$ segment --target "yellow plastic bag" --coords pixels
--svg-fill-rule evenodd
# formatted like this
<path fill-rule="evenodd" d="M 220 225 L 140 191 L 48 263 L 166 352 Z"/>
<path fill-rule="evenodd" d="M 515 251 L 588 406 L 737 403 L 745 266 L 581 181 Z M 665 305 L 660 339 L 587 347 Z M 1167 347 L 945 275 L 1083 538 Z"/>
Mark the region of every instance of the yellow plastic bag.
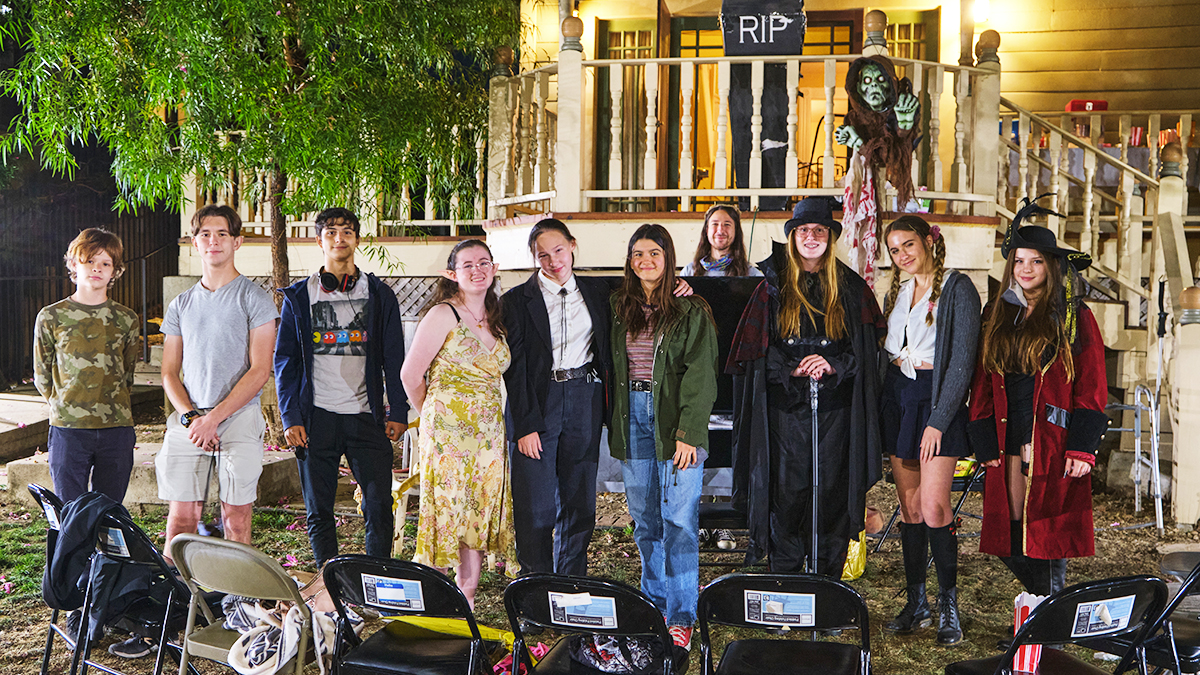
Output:
<path fill-rule="evenodd" d="M 384 616 L 383 620 L 405 623 L 435 633 L 460 637 L 471 637 L 471 631 L 466 621 L 462 619 L 420 616 Z M 515 640 L 514 632 L 489 627 L 482 624 L 477 624 L 482 639 L 486 642 L 502 642 L 507 651 L 511 651 Z"/>
<path fill-rule="evenodd" d="M 842 576 L 842 581 L 849 581 L 857 579 L 862 576 L 865 571 L 867 553 L 867 549 L 865 537 L 865 531 L 861 531 L 855 540 L 850 541 L 846 560 L 844 566 Z"/>

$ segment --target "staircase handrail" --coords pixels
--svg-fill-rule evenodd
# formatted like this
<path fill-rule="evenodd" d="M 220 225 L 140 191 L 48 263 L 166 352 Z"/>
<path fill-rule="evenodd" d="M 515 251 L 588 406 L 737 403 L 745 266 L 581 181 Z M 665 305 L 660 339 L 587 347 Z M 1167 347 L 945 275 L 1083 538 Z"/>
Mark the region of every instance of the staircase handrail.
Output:
<path fill-rule="evenodd" d="M 1002 105 L 1014 112 L 1025 115 L 1047 129 L 1061 134 L 1070 141 L 1085 151 L 1093 153 L 1098 159 L 1122 171 L 1128 171 L 1136 178 L 1154 187 L 1159 186 L 1159 181 L 1125 162 L 1104 152 L 1095 146 L 1088 140 L 1082 138 L 1002 96 L 1000 100 Z"/>

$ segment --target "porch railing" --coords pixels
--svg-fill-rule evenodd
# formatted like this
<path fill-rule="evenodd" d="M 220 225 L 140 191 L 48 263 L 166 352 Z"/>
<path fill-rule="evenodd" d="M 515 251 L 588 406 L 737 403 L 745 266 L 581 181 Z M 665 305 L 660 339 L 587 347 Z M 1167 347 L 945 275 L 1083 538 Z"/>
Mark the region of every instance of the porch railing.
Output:
<path fill-rule="evenodd" d="M 488 190 L 488 217 L 501 218 L 520 212 L 597 210 L 597 199 L 629 208 L 634 200 L 656 200 L 672 209 L 690 210 L 697 199 L 742 197 L 756 209 L 760 197 L 841 194 L 839 182 L 845 167 L 845 149 L 835 144 L 833 134 L 848 106 L 842 86 L 849 63 L 860 56 L 722 57 L 583 60 L 578 38 L 567 36 L 556 63 L 512 76 L 498 75 L 492 79 Z M 893 57 L 899 75 L 908 76 L 929 122 L 913 170 L 914 184 L 926 188 L 921 197 L 948 201 L 951 212 L 993 216 L 996 189 L 993 139 L 998 122 L 999 64 L 993 44 L 981 45 L 979 66 L 968 67 Z M 787 106 L 784 184 L 766 187 L 763 177 L 763 113 L 764 74 L 771 67 L 784 71 Z M 732 70 L 749 66 L 751 105 L 748 175 L 735 179 L 731 136 L 730 95 Z M 717 102 L 708 113 L 704 142 L 698 140 L 696 100 L 700 91 Z M 677 150 L 666 143 L 667 123 L 678 125 Z M 606 118 L 604 129 L 584 122 Z M 983 148 L 970 140 L 986 139 Z M 704 172 L 696 172 L 703 158 Z"/>

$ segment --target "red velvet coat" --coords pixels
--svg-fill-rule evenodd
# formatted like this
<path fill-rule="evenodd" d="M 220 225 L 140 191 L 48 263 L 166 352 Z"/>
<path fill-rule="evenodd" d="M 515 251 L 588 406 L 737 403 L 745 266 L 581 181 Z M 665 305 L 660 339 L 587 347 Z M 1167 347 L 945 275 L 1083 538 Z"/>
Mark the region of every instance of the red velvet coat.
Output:
<path fill-rule="evenodd" d="M 1109 421 L 1103 410 L 1108 397 L 1103 343 L 1094 315 L 1082 304 L 1078 313 L 1078 333 L 1073 350 L 1075 379 L 1069 382 L 1061 357 L 1035 376 L 1033 454 L 1025 502 L 1025 555 L 1041 559 L 1081 557 L 1094 555 L 1094 539 L 1090 474 L 1080 478 L 1063 477 L 1067 457 L 1095 464 L 1095 453 Z M 971 388 L 969 433 L 973 450 L 981 463 L 1003 455 L 1008 410 L 1004 375 L 986 371 L 978 365 Z M 980 551 L 999 556 L 1010 556 L 1010 520 L 1004 464 L 987 470 Z"/>

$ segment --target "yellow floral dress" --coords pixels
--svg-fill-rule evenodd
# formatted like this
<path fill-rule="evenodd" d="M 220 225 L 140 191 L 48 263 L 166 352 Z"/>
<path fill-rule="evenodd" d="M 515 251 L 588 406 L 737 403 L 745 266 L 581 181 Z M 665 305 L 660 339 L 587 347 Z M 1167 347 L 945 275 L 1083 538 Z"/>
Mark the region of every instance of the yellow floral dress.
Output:
<path fill-rule="evenodd" d="M 502 374 L 508 367 L 512 356 L 503 338 L 489 351 L 461 320 L 450 332 L 427 372 L 427 393 L 419 426 L 420 500 L 415 562 L 441 568 L 458 566 L 460 542 L 468 547 L 496 554 L 505 559 L 511 573 L 516 571 L 511 491 L 502 402 Z"/>

